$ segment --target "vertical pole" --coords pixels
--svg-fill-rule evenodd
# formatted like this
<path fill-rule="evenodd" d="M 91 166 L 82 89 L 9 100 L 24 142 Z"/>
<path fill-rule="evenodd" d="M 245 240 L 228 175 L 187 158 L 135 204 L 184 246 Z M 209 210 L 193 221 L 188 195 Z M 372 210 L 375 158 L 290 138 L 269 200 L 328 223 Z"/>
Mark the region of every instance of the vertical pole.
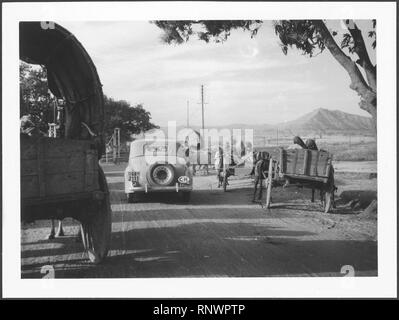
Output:
<path fill-rule="evenodd" d="M 56 99 L 53 104 L 54 109 L 53 116 L 53 123 L 57 123 L 57 106 Z"/>
<path fill-rule="evenodd" d="M 113 161 L 115 165 L 116 163 L 117 154 L 117 150 L 116 147 L 117 149 L 116 133 L 116 129 L 114 129 L 114 132 L 112 137 L 113 153 Z"/>

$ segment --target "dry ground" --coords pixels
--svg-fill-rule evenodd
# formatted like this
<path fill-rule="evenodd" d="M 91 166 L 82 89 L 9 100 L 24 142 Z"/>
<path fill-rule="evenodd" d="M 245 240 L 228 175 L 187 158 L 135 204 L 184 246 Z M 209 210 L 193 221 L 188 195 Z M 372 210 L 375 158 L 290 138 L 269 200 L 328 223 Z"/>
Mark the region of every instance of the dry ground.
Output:
<path fill-rule="evenodd" d="M 127 204 L 123 190 L 123 165 L 117 166 L 105 165 L 110 188 L 113 213 L 112 240 L 109 256 L 102 264 L 95 266 L 88 263 L 81 244 L 74 239 L 79 226 L 73 221 L 65 220 L 66 236 L 52 240 L 45 240 L 49 230 L 49 221 L 39 221 L 34 224 L 22 226 L 22 278 L 38 278 L 44 276 L 40 272 L 43 265 L 52 265 L 55 269 L 55 278 L 184 277 L 257 277 L 280 276 L 340 276 L 341 266 L 353 265 L 356 276 L 377 276 L 377 217 L 362 217 L 361 208 L 372 197 L 376 197 L 376 179 L 366 174 L 350 173 L 337 173 L 338 193 L 347 192 L 348 199 L 338 199 L 336 208 L 332 214 L 322 214 L 320 202 L 310 203 L 310 191 L 296 188 L 285 190 L 279 188 L 273 189 L 273 207 L 266 211 L 261 205 L 250 202 L 252 194 L 252 183 L 250 179 L 232 179 L 228 191 L 224 192 L 216 187 L 216 179 L 213 175 L 196 177 L 191 202 L 183 205 L 173 194 L 147 197 L 143 203 Z M 352 208 L 349 204 L 351 191 L 353 197 L 364 197 L 363 202 Z"/>

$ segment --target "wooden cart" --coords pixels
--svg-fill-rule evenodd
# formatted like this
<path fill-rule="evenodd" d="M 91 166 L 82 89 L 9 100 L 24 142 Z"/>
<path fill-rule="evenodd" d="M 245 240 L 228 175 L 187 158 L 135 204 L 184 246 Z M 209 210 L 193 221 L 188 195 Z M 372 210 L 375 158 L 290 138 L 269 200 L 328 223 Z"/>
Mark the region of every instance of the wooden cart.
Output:
<path fill-rule="evenodd" d="M 20 59 L 26 62 L 45 66 L 50 90 L 56 97 L 65 101 L 65 117 L 63 123 L 65 134 L 59 138 L 34 137 L 21 134 L 21 221 L 30 221 L 45 219 L 61 219 L 71 217 L 81 222 L 82 242 L 90 260 L 95 263 L 102 261 L 107 255 L 111 236 L 111 211 L 108 188 L 104 173 L 98 163 L 105 146 L 102 133 L 104 124 L 104 108 L 102 87 L 95 66 L 84 48 L 72 34 L 57 24 L 36 22 L 20 22 Z"/>
<path fill-rule="evenodd" d="M 322 198 L 323 208 L 324 212 L 330 212 L 334 202 L 334 193 L 335 189 L 334 180 L 334 170 L 332 164 L 332 155 L 325 151 L 318 151 L 299 149 L 288 150 L 280 148 L 278 154 L 271 157 L 266 183 L 266 207 L 270 209 L 271 201 L 271 193 L 273 188 L 277 181 L 285 181 L 284 187 L 292 185 L 298 185 L 312 189 L 312 202 L 314 198 L 314 190 L 320 190 Z"/>
<path fill-rule="evenodd" d="M 245 177 L 250 175 L 256 162 L 256 158 L 258 153 L 264 153 L 271 154 L 275 152 L 276 148 L 266 147 L 257 147 L 253 149 L 252 160 L 252 166 L 249 166 L 245 163 L 241 163 L 240 165 L 230 164 L 225 164 L 221 173 L 222 182 L 223 190 L 227 192 L 228 178 L 231 176 Z M 267 172 L 264 173 L 267 174 Z"/>

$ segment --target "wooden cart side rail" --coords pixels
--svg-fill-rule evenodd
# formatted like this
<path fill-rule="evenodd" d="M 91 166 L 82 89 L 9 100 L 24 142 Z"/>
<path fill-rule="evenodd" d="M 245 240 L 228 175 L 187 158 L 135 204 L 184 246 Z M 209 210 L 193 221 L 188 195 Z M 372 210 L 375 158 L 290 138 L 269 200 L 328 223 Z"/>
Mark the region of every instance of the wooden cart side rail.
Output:
<path fill-rule="evenodd" d="M 318 182 L 327 183 L 328 181 L 328 177 L 311 176 L 298 174 L 282 174 L 281 177 L 284 178 L 292 178 L 297 179 L 304 180 L 312 182 Z"/>
<path fill-rule="evenodd" d="M 331 154 L 325 151 L 320 151 L 301 149 L 296 149 L 286 150 L 281 147 L 280 152 L 278 159 L 281 174 L 294 175 L 300 175 L 313 177 L 317 177 L 328 178 L 330 169 L 331 159 Z"/>
<path fill-rule="evenodd" d="M 23 200 L 35 198 L 41 199 L 45 202 L 44 198 L 56 196 L 62 196 L 69 193 L 73 194 L 83 192 L 91 192 L 99 190 L 98 183 L 98 168 L 97 153 L 92 142 L 88 141 L 80 140 L 45 138 L 37 138 L 21 136 L 21 196 Z"/>

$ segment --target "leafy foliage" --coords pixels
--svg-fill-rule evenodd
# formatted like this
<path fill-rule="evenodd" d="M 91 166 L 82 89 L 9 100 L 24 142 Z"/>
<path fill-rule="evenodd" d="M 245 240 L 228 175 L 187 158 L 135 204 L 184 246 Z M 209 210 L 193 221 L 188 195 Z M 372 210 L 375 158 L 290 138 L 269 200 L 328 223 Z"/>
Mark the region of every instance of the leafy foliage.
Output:
<path fill-rule="evenodd" d="M 325 48 L 323 38 L 315 25 L 312 20 L 278 20 L 274 22 L 274 29 L 276 34 L 279 38 L 281 42 L 281 47 L 284 54 L 287 54 L 289 48 L 294 47 L 299 50 L 303 52 L 303 54 L 308 55 L 311 57 L 322 52 Z"/>
<path fill-rule="evenodd" d="M 185 20 L 183 21 L 153 21 L 153 23 L 163 30 L 162 40 L 169 44 L 180 44 L 186 42 L 194 35 L 199 39 L 208 42 L 212 40 L 216 42 L 225 42 L 231 34 L 231 30 L 238 29 L 250 32 L 250 37 L 255 37 L 263 22 L 262 20 Z M 325 49 L 325 45 L 323 37 L 320 33 L 314 20 L 276 20 L 273 23 L 275 33 L 280 39 L 282 51 L 286 54 L 290 48 L 294 47 L 302 52 L 302 53 L 311 57 L 320 53 Z M 355 53 L 354 49 L 355 43 L 350 33 L 345 33 L 340 44 L 342 48 L 348 48 L 350 53 Z M 368 36 L 374 39 L 371 47 L 376 48 L 376 20 L 372 20 L 372 30 L 368 32 Z M 332 36 L 338 36 L 338 31 L 331 31 Z"/>
<path fill-rule="evenodd" d="M 115 128 L 120 128 L 121 132 L 121 140 L 124 141 L 130 140 L 130 135 L 135 134 L 155 128 L 160 128 L 151 122 L 151 113 L 145 110 L 142 104 L 138 104 L 135 106 L 130 105 L 127 101 L 121 100 L 117 101 L 104 95 L 105 109 L 105 122 L 104 133 L 108 140 L 111 137 Z"/>
<path fill-rule="evenodd" d="M 20 116 L 29 115 L 31 120 L 38 129 L 43 132 L 48 132 L 48 123 L 54 122 L 54 107 L 55 99 L 49 92 L 47 80 L 47 70 L 43 67 L 33 66 L 24 62 L 20 62 Z"/>
<path fill-rule="evenodd" d="M 262 20 L 202 20 L 166 21 L 157 20 L 152 22 L 164 31 L 162 38 L 163 41 L 169 44 L 180 44 L 189 40 L 194 35 L 196 35 L 198 39 L 208 42 L 212 40 L 218 43 L 226 41 L 231 34 L 231 30 L 238 29 L 249 31 L 252 37 L 256 36 L 257 33 L 262 24 Z"/>

